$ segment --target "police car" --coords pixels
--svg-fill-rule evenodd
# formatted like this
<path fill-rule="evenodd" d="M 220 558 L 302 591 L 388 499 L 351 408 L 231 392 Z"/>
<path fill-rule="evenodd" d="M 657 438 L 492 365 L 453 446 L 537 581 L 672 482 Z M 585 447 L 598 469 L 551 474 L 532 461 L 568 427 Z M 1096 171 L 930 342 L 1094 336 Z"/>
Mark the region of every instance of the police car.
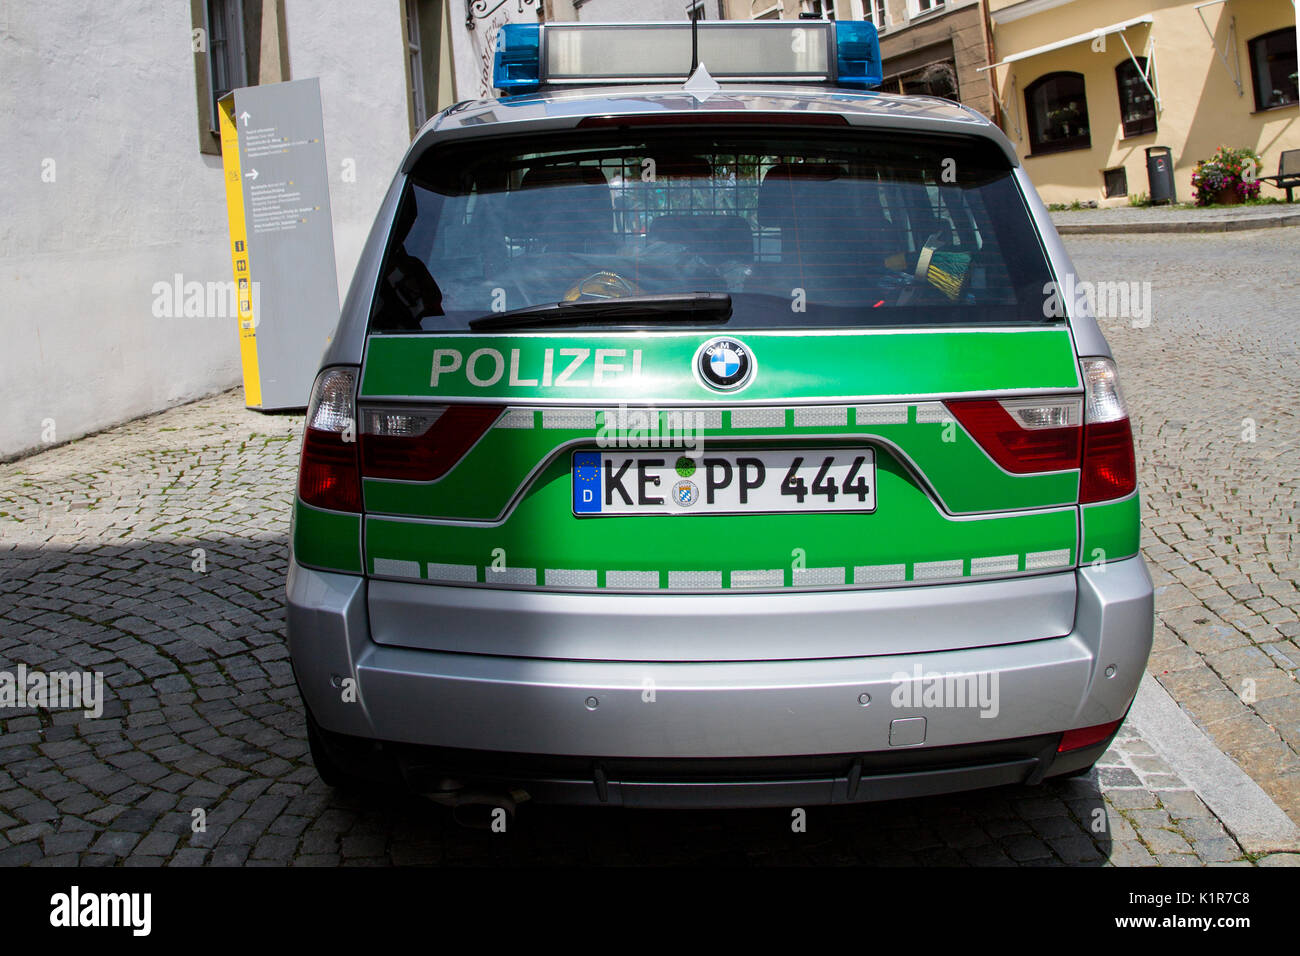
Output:
<path fill-rule="evenodd" d="M 882 63 L 874 27 L 861 22 L 779 21 L 752 23 L 507 25 L 494 59 L 498 99 L 456 103 L 421 129 L 383 201 L 309 401 L 295 506 L 288 585 L 288 637 L 317 769 L 330 785 L 383 779 L 461 808 L 512 807 L 518 800 L 649 807 L 797 806 L 879 800 L 1041 780 L 1090 769 L 1127 715 L 1152 642 L 1153 589 L 1141 556 L 1132 430 L 1108 346 L 1085 304 L 1066 300 L 1074 269 L 1009 140 L 982 116 L 951 101 L 876 93 Z"/>

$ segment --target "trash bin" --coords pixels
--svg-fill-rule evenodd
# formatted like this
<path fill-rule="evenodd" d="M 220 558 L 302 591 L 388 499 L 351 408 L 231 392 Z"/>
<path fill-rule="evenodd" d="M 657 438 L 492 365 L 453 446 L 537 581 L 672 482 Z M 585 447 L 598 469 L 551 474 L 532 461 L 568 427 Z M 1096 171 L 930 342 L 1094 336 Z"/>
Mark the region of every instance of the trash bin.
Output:
<path fill-rule="evenodd" d="M 1145 149 L 1149 186 L 1149 196 L 1152 204 L 1168 203 L 1172 204 L 1176 202 L 1176 197 L 1171 148 L 1162 146 L 1153 146 Z"/>

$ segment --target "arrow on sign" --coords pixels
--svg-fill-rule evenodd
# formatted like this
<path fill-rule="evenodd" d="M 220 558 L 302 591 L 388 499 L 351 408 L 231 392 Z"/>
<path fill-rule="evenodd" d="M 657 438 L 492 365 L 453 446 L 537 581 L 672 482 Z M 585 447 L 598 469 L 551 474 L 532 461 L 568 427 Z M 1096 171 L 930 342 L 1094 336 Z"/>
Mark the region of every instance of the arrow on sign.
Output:
<path fill-rule="evenodd" d="M 255 180 L 258 178 L 258 172 L 254 167 L 250 172 L 245 174 L 245 177 Z"/>
<path fill-rule="evenodd" d="M 247 127 L 250 114 L 246 111 L 239 115 L 245 127 Z"/>

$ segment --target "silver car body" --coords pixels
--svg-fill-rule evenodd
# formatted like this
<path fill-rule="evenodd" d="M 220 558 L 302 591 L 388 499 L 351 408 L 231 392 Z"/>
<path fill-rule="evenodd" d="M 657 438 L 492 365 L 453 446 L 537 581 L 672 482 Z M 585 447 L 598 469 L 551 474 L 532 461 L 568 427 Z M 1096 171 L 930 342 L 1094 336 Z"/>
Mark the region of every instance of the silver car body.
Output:
<path fill-rule="evenodd" d="M 1090 766 L 1105 744 L 1058 755 L 1060 730 L 1121 720 L 1135 695 L 1152 643 L 1153 587 L 1140 555 L 1126 560 L 1025 577 L 903 588 L 753 595 L 544 593 L 402 583 L 310 569 L 291 559 L 287 587 L 289 646 L 304 701 L 321 729 L 345 737 L 385 742 L 418 789 L 423 767 L 436 777 L 525 788 L 537 800 L 628 806 L 802 805 L 892 798 L 1029 781 Z M 449 140 L 571 129 L 585 116 L 712 109 L 724 98 L 729 109 L 837 113 L 855 127 L 984 137 L 998 144 L 1012 165 L 1058 280 L 1074 267 L 1012 146 L 998 128 L 970 109 L 942 100 L 781 86 L 730 86 L 706 103 L 675 86 L 571 90 L 513 100 L 457 103 L 422 128 L 386 196 L 362 255 L 323 367 L 361 364 L 370 304 L 407 171 L 429 147 Z M 891 704 L 900 673 L 997 674 L 998 706 L 906 712 Z M 1111 352 L 1082 300 L 1068 314 L 1077 355 L 1108 356 Z M 707 654 L 682 649 L 682 634 L 708 630 Z M 419 635 L 437 627 L 437 646 L 421 647 Z M 611 633 L 623 637 L 626 653 L 609 654 Z M 347 679 L 355 679 L 355 700 L 338 690 Z"/>

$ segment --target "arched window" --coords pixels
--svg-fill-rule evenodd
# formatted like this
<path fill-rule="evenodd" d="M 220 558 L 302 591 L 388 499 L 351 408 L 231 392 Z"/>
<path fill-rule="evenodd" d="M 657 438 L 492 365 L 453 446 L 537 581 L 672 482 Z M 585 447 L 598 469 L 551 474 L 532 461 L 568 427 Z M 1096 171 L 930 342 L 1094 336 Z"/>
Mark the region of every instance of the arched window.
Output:
<path fill-rule="evenodd" d="M 1152 79 L 1146 75 L 1148 61 L 1143 56 L 1135 59 L 1125 59 L 1116 68 L 1116 78 L 1124 137 L 1132 137 L 1156 131 L 1157 125 L 1155 99 L 1148 85 Z"/>
<path fill-rule="evenodd" d="M 1045 75 L 1028 85 L 1025 90 L 1026 109 L 1032 153 L 1039 154 L 1086 148 L 1090 147 L 1090 132 L 1083 74 L 1069 72 L 1058 72 Z"/>

